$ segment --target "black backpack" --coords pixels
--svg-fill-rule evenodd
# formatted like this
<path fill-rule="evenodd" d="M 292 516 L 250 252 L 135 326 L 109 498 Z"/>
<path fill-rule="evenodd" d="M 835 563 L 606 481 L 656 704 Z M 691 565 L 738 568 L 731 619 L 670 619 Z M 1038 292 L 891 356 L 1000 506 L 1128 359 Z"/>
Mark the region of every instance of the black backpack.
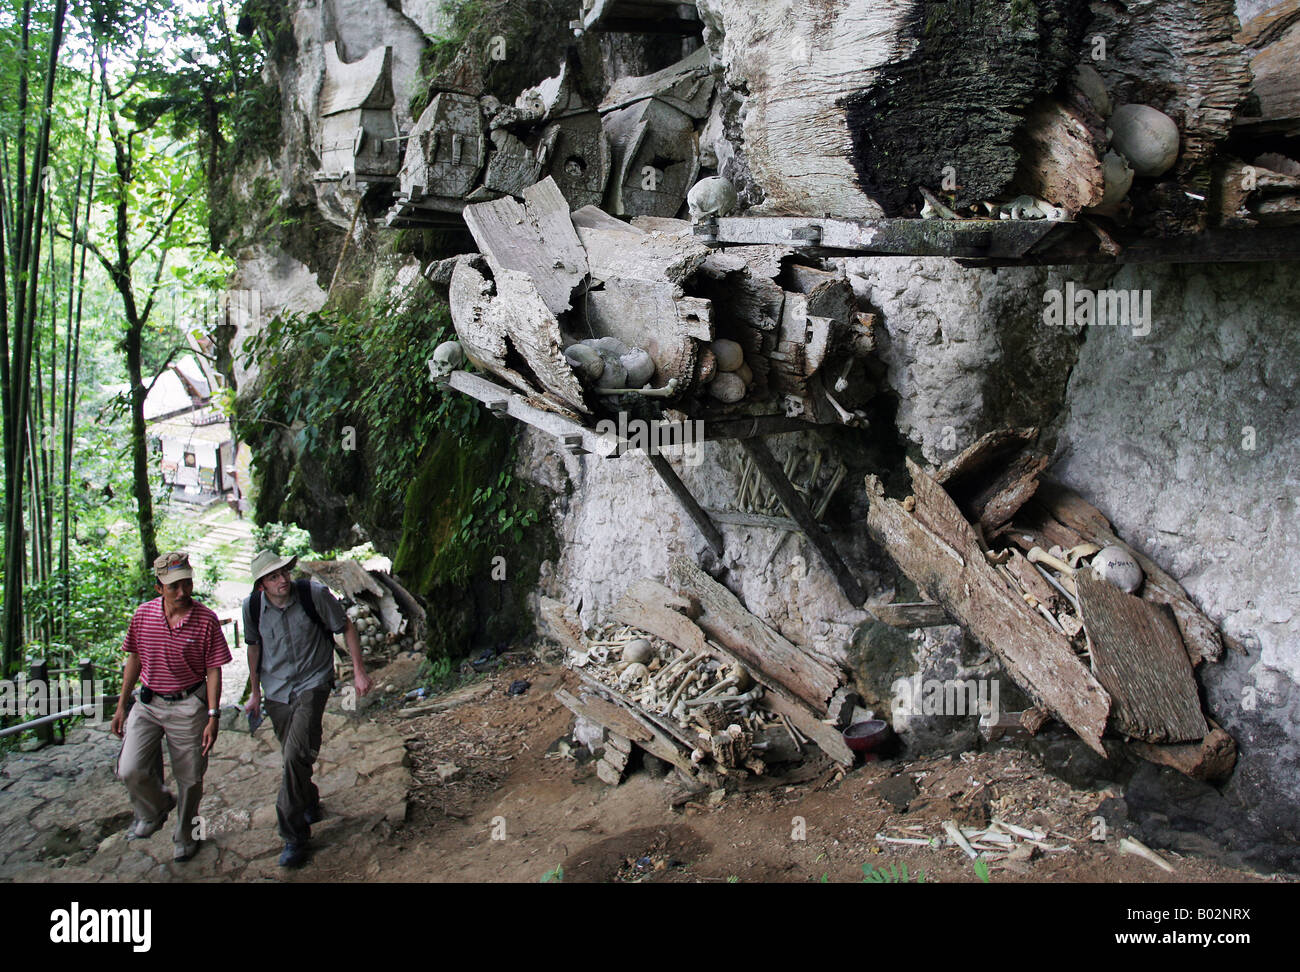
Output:
<path fill-rule="evenodd" d="M 332 633 L 324 624 L 315 608 L 311 591 L 311 583 L 309 578 L 297 578 L 292 583 L 298 594 L 298 599 L 309 620 L 319 628 L 326 636 L 332 640 Z M 255 588 L 251 596 L 249 605 L 252 625 L 254 630 L 258 632 L 260 644 L 260 619 L 263 591 Z M 259 653 L 259 671 L 261 666 L 261 657 Z"/>

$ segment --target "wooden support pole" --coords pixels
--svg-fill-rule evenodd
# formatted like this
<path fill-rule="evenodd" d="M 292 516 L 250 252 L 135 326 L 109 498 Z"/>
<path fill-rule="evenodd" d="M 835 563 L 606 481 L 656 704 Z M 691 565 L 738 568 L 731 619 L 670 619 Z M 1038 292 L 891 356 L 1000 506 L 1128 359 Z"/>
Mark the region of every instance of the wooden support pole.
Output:
<path fill-rule="evenodd" d="M 47 701 L 46 715 L 56 710 L 51 694 L 51 687 L 49 682 L 48 663 L 45 657 L 32 660 L 30 667 L 29 680 L 32 685 L 44 685 L 44 695 Z M 38 740 L 45 744 L 51 744 L 54 740 L 54 725 L 50 722 L 45 722 L 33 728 Z M 43 715 L 39 711 L 36 715 Z"/>
<path fill-rule="evenodd" d="M 793 519 L 832 572 L 841 590 L 856 608 L 866 601 L 866 595 L 836 551 L 829 537 L 824 533 L 806 504 L 761 438 L 740 439 L 743 448 L 777 495 L 789 516 Z"/>
<path fill-rule="evenodd" d="M 678 476 L 667 459 L 651 450 L 647 455 L 651 465 L 703 535 L 714 553 L 720 557 L 723 555 L 725 545 L 722 535 L 707 513 L 696 500 Z"/>

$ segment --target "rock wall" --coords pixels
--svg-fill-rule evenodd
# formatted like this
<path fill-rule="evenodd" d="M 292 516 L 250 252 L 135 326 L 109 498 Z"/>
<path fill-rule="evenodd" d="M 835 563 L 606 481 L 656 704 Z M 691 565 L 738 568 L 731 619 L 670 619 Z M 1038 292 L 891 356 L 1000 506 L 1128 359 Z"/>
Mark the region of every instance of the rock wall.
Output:
<path fill-rule="evenodd" d="M 1177 577 L 1201 608 L 1244 648 L 1200 672 L 1212 715 L 1238 739 L 1242 759 L 1225 790 L 1198 789 L 1202 829 L 1233 815 L 1236 829 L 1226 840 L 1239 848 L 1268 847 L 1262 863 L 1291 862 L 1285 829 L 1300 795 L 1300 557 L 1300 406 L 1297 401 L 1300 331 L 1295 321 L 1300 282 L 1284 266 L 968 269 L 942 259 L 844 259 L 855 292 L 878 313 L 880 407 L 871 429 L 823 442 L 810 432 L 773 439 L 775 453 L 825 445 L 851 468 L 829 515 L 838 548 L 871 598 L 897 593 L 898 578 L 865 533 L 863 474 L 901 466 L 901 454 L 941 463 L 993 427 L 1038 424 L 1058 457 L 1052 474 L 1080 491 L 1110 517 L 1121 534 Z M 726 552 L 718 559 L 642 457 L 602 460 L 568 456 L 549 437 L 523 432 L 518 473 L 548 487 L 560 553 L 542 565 L 540 592 L 574 605 L 587 625 L 602 620 L 628 585 L 642 576 L 663 577 L 673 555 L 687 555 L 711 567 L 748 607 L 795 642 L 854 671 L 863 689 L 883 702 L 890 679 L 922 668 L 926 676 L 988 670 L 955 629 L 932 629 L 920 635 L 887 631 L 843 596 L 806 542 L 796 535 L 782 541 L 777 529 L 721 522 Z M 338 39 L 350 60 L 382 42 L 397 48 L 397 104 L 404 111 L 424 37 L 439 25 L 439 4 L 327 0 L 297 5 L 292 21 L 298 53 L 277 67 L 285 109 L 285 145 L 276 166 L 282 201 L 320 221 L 295 239 L 253 248 L 243 256 L 237 285 L 296 311 L 319 308 L 356 201 L 335 185 L 311 182 L 322 44 Z M 732 91 L 708 126 L 706 144 L 749 202 L 761 202 L 784 175 L 754 164 L 752 144 L 788 136 L 800 114 L 778 99 L 759 112 L 744 89 L 773 63 L 739 42 L 782 30 L 767 14 L 710 0 L 701 4 L 709 44 Z M 1153 320 L 1148 335 L 1120 328 L 1051 327 L 1043 322 L 1044 295 L 1068 286 L 1150 291 Z M 708 443 L 697 466 L 678 456 L 673 463 L 705 508 L 735 512 L 742 454 L 735 444 Z M 1177 782 L 1145 769 L 1131 811 L 1171 821 Z M 845 215 L 873 213 L 843 158 Z M 601 40 L 609 72 L 638 61 L 638 53 Z M 793 76 L 761 75 L 775 85 L 800 83 Z"/>
<path fill-rule="evenodd" d="M 1074 486 L 1108 516 L 1127 540 L 1170 570 L 1197 603 L 1242 650 L 1229 649 L 1222 664 L 1202 667 L 1210 713 L 1238 740 L 1241 759 L 1223 795 L 1261 834 L 1292 818 L 1300 794 L 1300 555 L 1300 327 L 1300 281 L 1286 264 L 1124 268 L 1112 286 L 1151 291 L 1152 333 L 1139 338 L 1112 329 L 1089 328 L 1071 379 L 1055 475 Z"/>

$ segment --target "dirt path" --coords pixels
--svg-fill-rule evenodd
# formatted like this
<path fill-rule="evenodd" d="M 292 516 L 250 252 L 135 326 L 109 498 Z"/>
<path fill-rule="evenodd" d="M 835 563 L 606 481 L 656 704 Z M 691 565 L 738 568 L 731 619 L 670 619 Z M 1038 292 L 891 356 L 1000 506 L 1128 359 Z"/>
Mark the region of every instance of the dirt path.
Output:
<path fill-rule="evenodd" d="M 101 882 L 106 881 L 153 882 L 299 880 L 304 872 L 286 872 L 277 865 L 282 842 L 276 831 L 275 801 L 281 777 L 281 757 L 268 720 L 254 734 L 234 727 L 221 732 L 204 781 L 205 791 L 200 808 L 204 841 L 196 858 L 184 863 L 173 862 L 172 820 L 149 839 L 126 842 L 124 833 L 132 818 L 124 787 L 113 776 L 121 744 L 105 722 L 72 730 L 66 744 L 30 753 L 12 753 L 0 763 L 0 880 Z M 405 820 L 411 779 L 402 740 L 389 725 L 370 721 L 361 713 L 342 713 L 335 699 L 324 716 L 324 741 L 315 775 L 328 817 L 312 828 L 315 853 L 364 860 L 397 822 Z"/>
<path fill-rule="evenodd" d="M 978 881 L 970 862 L 958 848 L 892 844 L 876 839 L 877 833 L 942 836 L 944 820 L 981 826 L 992 815 L 1025 828 L 1051 831 L 1047 845 L 1068 850 L 1035 853 L 1032 859 L 991 865 L 991 881 L 1220 882 L 1267 880 L 1254 873 L 1162 851 L 1174 872 L 1117 851 L 1120 835 L 1110 830 L 1097 842 L 1097 807 L 1112 793 L 1080 791 L 1042 772 L 1034 756 L 1014 748 L 917 761 L 869 763 L 837 781 L 833 770 L 800 785 L 756 778 L 715 805 L 690 803 L 675 811 L 668 803 L 677 786 L 642 769 L 615 788 L 598 781 L 591 768 L 555 751 L 553 745 L 571 730 L 572 716 L 550 694 L 567 679 L 563 669 L 536 664 L 516 666 L 490 677 L 491 691 L 448 711 L 401 720 L 394 711 L 379 717 L 399 727 L 412 759 L 411 815 L 361 863 L 333 856 L 316 861 L 315 880 L 460 881 L 539 881 L 562 868 L 563 881 L 862 881 L 864 864 L 880 870 L 924 871 L 926 881 Z M 524 695 L 512 697 L 505 690 L 517 678 L 533 683 Z"/>
<path fill-rule="evenodd" d="M 983 827 L 991 817 L 1047 834 L 1042 852 L 1023 846 L 1019 860 L 991 864 L 988 879 L 997 882 L 1226 882 L 1268 880 L 1250 872 L 1164 851 L 1173 873 L 1118 851 L 1120 834 L 1109 828 L 1098 841 L 1098 807 L 1111 793 L 1078 790 L 1044 773 L 1033 755 L 1013 748 L 920 760 L 873 762 L 844 775 L 825 762 L 805 764 L 801 779 L 750 778 L 736 791 L 682 801 L 679 787 L 644 767 L 616 788 L 597 780 L 591 762 L 578 762 L 559 745 L 572 728 L 572 716 L 550 694 L 571 677 L 559 667 L 523 662 L 462 687 L 446 710 L 404 717 L 402 695 L 415 680 L 418 662 L 409 658 L 375 674 L 378 690 L 357 713 L 330 712 L 317 776 L 328 817 L 314 828 L 315 855 L 299 872 L 280 870 L 273 812 L 281 761 L 270 730 L 223 732 L 207 777 L 204 804 L 210 840 L 193 862 L 173 864 L 169 828 L 142 842 L 122 839 L 130 817 L 124 790 L 111 775 L 119 744 L 103 726 L 79 729 L 72 744 L 12 756 L 0 765 L 0 880 L 387 882 L 667 881 L 671 882 L 862 881 L 865 870 L 924 873 L 926 882 L 979 881 L 963 851 L 942 842 L 944 821 Z M 889 843 L 879 833 L 914 841 L 937 837 L 934 845 Z M 508 694 L 513 681 L 532 682 L 522 695 Z"/>

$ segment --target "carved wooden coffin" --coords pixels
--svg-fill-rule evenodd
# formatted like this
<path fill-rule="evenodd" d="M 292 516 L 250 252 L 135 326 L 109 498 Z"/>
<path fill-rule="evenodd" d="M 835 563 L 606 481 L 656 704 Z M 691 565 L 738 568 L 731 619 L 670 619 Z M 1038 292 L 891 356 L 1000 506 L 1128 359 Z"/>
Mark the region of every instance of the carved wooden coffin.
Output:
<path fill-rule="evenodd" d="M 399 178 L 402 192 L 413 201 L 428 196 L 464 197 L 474 189 L 484 165 L 488 142 L 478 99 L 451 92 L 437 93 L 413 128 L 407 143 L 404 161 Z"/>

